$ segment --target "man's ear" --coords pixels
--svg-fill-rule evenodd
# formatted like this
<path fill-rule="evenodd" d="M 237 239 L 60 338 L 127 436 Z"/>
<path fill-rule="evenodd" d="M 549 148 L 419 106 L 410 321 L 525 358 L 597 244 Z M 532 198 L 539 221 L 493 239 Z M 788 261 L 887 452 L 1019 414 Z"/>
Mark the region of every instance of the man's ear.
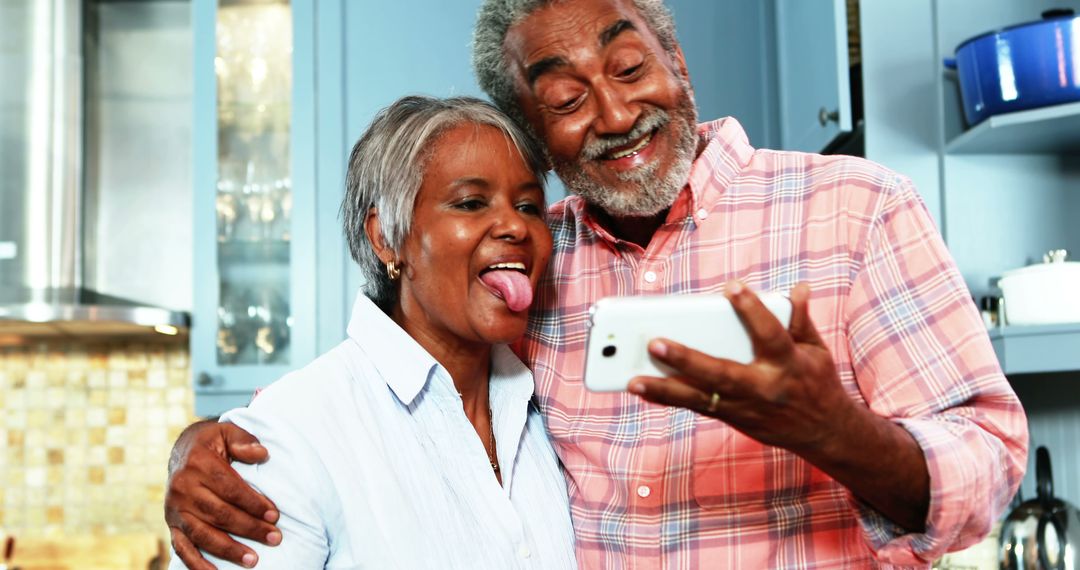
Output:
<path fill-rule="evenodd" d="M 677 70 L 683 79 L 689 82 L 689 75 L 688 68 L 686 64 L 685 56 L 679 44 L 676 44 L 673 56 L 674 61 Z"/>
<path fill-rule="evenodd" d="M 364 231 L 376 254 L 383 263 L 396 260 L 396 256 L 392 249 L 388 247 L 385 241 L 381 227 L 381 222 L 376 207 L 370 207 L 364 221 Z"/>

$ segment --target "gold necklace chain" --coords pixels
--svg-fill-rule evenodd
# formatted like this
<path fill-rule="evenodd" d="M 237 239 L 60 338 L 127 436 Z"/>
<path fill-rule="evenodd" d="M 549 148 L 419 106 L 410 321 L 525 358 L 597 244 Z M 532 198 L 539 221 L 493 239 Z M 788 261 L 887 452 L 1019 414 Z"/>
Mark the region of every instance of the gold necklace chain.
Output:
<path fill-rule="evenodd" d="M 489 445 L 488 456 L 490 464 L 495 474 L 498 474 L 500 470 L 495 445 L 495 439 L 492 410 L 489 404 Z"/>

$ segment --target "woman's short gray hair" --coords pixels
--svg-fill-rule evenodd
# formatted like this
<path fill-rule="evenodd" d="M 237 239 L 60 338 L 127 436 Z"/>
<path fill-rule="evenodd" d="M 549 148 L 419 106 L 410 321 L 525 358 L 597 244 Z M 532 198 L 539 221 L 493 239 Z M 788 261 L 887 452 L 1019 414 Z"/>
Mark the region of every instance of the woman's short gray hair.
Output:
<path fill-rule="evenodd" d="M 515 92 L 513 80 L 504 51 L 504 42 L 509 29 L 542 7 L 568 0 L 485 0 L 479 11 L 474 31 L 473 50 L 473 67 L 480 86 L 498 107 L 528 129 L 524 112 L 520 109 Z M 671 54 L 675 53 L 678 47 L 673 16 L 662 0 L 630 0 L 646 23 L 659 40 L 662 47 Z"/>
<path fill-rule="evenodd" d="M 520 127 L 489 103 L 472 97 L 437 98 L 424 96 L 408 96 L 398 100 L 378 113 L 353 148 L 349 159 L 345 195 L 341 207 L 344 229 L 352 258 L 358 263 L 365 282 L 365 294 L 388 313 L 397 299 L 397 292 L 363 227 L 371 207 L 378 212 L 384 242 L 395 251 L 399 251 L 411 229 L 415 204 L 426 166 L 437 138 L 448 129 L 464 124 L 492 126 L 504 133 L 543 186 L 547 167 L 542 153 Z"/>

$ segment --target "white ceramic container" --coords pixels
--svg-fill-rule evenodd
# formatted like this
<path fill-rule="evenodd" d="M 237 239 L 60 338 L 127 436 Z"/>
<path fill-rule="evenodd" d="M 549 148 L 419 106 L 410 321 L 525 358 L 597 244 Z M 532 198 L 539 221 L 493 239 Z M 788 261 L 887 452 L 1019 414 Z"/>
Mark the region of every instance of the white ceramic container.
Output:
<path fill-rule="evenodd" d="M 999 281 L 1005 303 L 1006 325 L 1029 325 L 1075 323 L 1080 323 L 1080 262 L 1061 261 L 1037 264 L 1006 272 Z"/>

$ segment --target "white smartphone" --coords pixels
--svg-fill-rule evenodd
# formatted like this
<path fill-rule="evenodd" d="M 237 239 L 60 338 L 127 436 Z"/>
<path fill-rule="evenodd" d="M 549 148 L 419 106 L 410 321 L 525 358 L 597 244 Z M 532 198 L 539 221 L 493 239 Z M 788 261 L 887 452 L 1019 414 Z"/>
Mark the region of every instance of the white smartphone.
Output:
<path fill-rule="evenodd" d="M 710 355 L 749 364 L 753 359 L 753 349 L 748 333 L 728 300 L 721 294 L 685 294 L 664 296 L 607 297 L 596 302 L 591 309 L 584 379 L 585 386 L 592 391 L 605 392 L 625 391 L 632 377 L 644 375 L 662 377 L 672 375 L 674 371 L 653 359 L 647 351 L 648 341 L 660 337 L 667 338 Z M 791 303 L 787 296 L 777 293 L 761 293 L 758 297 L 786 329 L 790 325 Z"/>

